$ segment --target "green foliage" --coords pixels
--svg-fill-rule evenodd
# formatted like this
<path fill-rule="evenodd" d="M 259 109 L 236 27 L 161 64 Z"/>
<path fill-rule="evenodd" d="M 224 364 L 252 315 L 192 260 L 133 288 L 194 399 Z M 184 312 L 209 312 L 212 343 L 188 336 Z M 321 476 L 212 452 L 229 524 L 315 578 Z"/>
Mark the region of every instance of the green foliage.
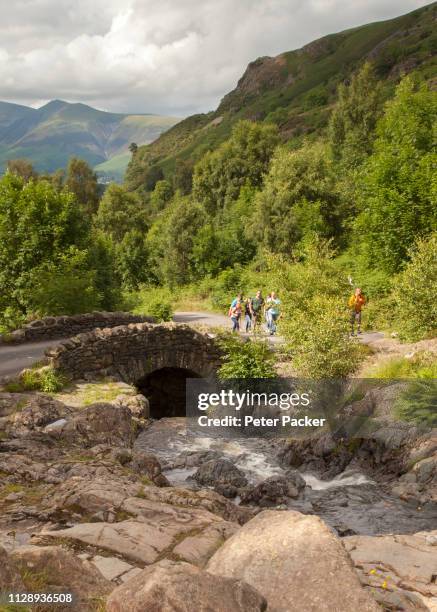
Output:
<path fill-rule="evenodd" d="M 66 191 L 58 192 L 47 180 L 25 182 L 17 176 L 7 175 L 0 180 L 0 285 L 2 289 L 0 300 L 0 312 L 4 312 L 7 307 L 25 315 L 29 307 L 29 292 L 34 283 L 36 270 L 41 269 L 45 270 L 58 264 L 72 248 L 79 251 L 86 249 L 88 238 L 88 230 L 84 219 L 71 194 Z"/>
<path fill-rule="evenodd" d="M 412 357 L 407 357 L 403 356 L 390 358 L 362 373 L 362 378 L 366 378 L 387 379 L 391 380 L 412 378 L 429 379 L 437 379 L 437 359 L 435 353 L 424 351 L 415 353 Z"/>
<path fill-rule="evenodd" d="M 55 393 L 63 389 L 69 381 L 63 374 L 49 366 L 46 366 L 41 368 L 36 367 L 31 369 L 24 370 L 19 379 L 7 384 L 5 388 L 11 392 L 36 391 L 41 391 L 45 393 Z"/>
<path fill-rule="evenodd" d="M 283 147 L 276 150 L 262 190 L 256 198 L 256 210 L 251 223 L 252 234 L 257 241 L 272 252 L 289 254 L 297 244 L 307 236 L 315 232 L 322 236 L 331 237 L 339 234 L 341 226 L 341 214 L 339 198 L 336 192 L 334 177 L 325 148 L 321 145 L 306 145 L 296 151 L 289 151 Z"/>
<path fill-rule="evenodd" d="M 258 340 L 248 341 L 243 342 L 240 338 L 227 334 L 223 334 L 216 339 L 223 352 L 223 364 L 219 370 L 219 376 L 221 380 L 252 378 L 271 378 L 276 377 L 275 364 L 275 357 L 273 353 L 266 342 Z"/>
<path fill-rule="evenodd" d="M 359 352 L 354 342 L 348 336 L 348 312 L 346 306 L 349 289 L 347 280 L 333 260 L 333 253 L 328 242 L 317 239 L 306 244 L 300 261 L 290 264 L 278 257 L 273 257 L 271 263 L 271 275 L 273 286 L 277 287 L 282 304 L 281 334 L 285 337 L 291 354 L 293 366 L 301 376 L 313 378 L 342 377 L 353 371 L 359 361 Z"/>
<path fill-rule="evenodd" d="M 427 239 L 418 239 L 415 248 L 410 250 L 410 260 L 403 271 L 394 280 L 393 300 L 395 309 L 395 325 L 402 339 L 412 341 L 434 336 L 437 330 L 437 232 L 435 232 Z"/>
<path fill-rule="evenodd" d="M 96 227 L 110 236 L 116 241 L 121 241 L 126 234 L 132 230 L 145 228 L 145 212 L 142 208 L 138 196 L 128 192 L 122 187 L 113 183 L 109 186 L 100 202 L 95 220 Z"/>
<path fill-rule="evenodd" d="M 153 214 L 156 214 L 163 210 L 170 201 L 172 197 L 173 193 L 172 185 L 168 181 L 164 180 L 159 180 L 156 184 L 153 191 L 150 196 L 150 207 Z"/>
<path fill-rule="evenodd" d="M 395 403 L 395 413 L 400 419 L 412 422 L 417 425 L 423 425 L 430 428 L 437 427 L 437 384 L 436 380 L 422 380 L 412 382 Z"/>
<path fill-rule="evenodd" d="M 360 181 L 362 197 L 362 210 L 355 227 L 355 241 L 360 244 L 369 264 L 390 273 L 399 271 L 417 237 L 437 229 L 437 176 L 435 169 L 437 159 L 435 151 L 435 132 L 437 112 L 437 95 L 424 85 L 417 90 L 412 79 L 407 77 L 399 85 L 394 99 L 387 104 L 386 113 L 377 125 L 378 136 L 375 143 L 375 152 L 370 157 Z"/>
<path fill-rule="evenodd" d="M 116 261 L 117 271 L 122 283 L 123 287 L 128 290 L 136 290 L 141 284 L 156 283 L 156 277 L 149 264 L 149 255 L 144 235 L 140 230 L 133 229 L 124 235 L 123 239 L 116 247 Z"/>
<path fill-rule="evenodd" d="M 173 305 L 176 295 L 167 287 L 157 287 L 145 285 L 141 287 L 139 291 L 135 293 L 132 297 L 135 303 L 132 305 L 134 312 L 138 314 L 147 315 L 155 317 L 158 322 L 165 321 L 171 321 L 173 316 Z"/>
<path fill-rule="evenodd" d="M 238 198 L 241 188 L 246 185 L 258 187 L 262 184 L 263 175 L 266 171 L 274 149 L 278 142 L 278 135 L 276 126 L 259 124 L 247 121 L 241 121 L 233 127 L 231 138 L 214 152 L 205 154 L 201 160 L 195 165 L 193 180 L 193 195 L 196 200 L 203 205 L 209 215 L 214 215 L 224 208 L 225 204 Z"/>
<path fill-rule="evenodd" d="M 97 176 L 85 160 L 74 157 L 72 157 L 68 164 L 65 184 L 68 190 L 74 194 L 76 201 L 89 216 L 95 213 L 97 210 L 99 199 L 99 189 L 97 181 Z"/>
<path fill-rule="evenodd" d="M 73 246 L 61 255 L 56 263 L 47 262 L 32 271 L 30 288 L 28 298 L 29 307 L 40 316 L 65 314 L 70 315 L 96 310 L 100 304 L 100 297 L 95 286 L 95 273 L 90 271 L 87 264 L 87 251 L 78 251 Z"/>
<path fill-rule="evenodd" d="M 341 83 L 338 88 L 338 100 L 330 118 L 329 129 L 329 138 L 331 150 L 335 161 L 349 168 L 358 166 L 371 153 L 376 123 L 381 110 L 381 86 L 377 81 L 371 64 L 365 63 L 359 71 L 353 76 L 349 85 Z"/>

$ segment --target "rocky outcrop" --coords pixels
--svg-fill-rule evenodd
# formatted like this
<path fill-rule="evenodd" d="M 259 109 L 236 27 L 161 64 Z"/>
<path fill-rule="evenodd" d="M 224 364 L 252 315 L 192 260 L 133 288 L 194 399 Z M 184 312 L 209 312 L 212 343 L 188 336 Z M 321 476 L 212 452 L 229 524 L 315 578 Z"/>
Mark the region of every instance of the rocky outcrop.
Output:
<path fill-rule="evenodd" d="M 142 612 L 146 611 L 167 612 L 175 611 L 182 612 L 204 611 L 225 612 L 261 612 L 266 610 L 266 603 L 263 597 L 252 587 L 241 581 L 212 575 L 187 563 L 178 563 L 167 561 L 162 561 L 146 569 L 113 591 L 107 602 L 106 607 L 107 612 Z"/>
<path fill-rule="evenodd" d="M 225 458 L 203 462 L 192 477 L 200 484 L 214 487 L 214 490 L 227 497 L 231 498 L 236 496 L 239 488 L 247 486 L 247 480 L 243 472 L 230 461 Z"/>
<path fill-rule="evenodd" d="M 152 325 L 145 323 L 139 323 L 107 329 L 97 329 L 85 334 L 79 334 L 47 352 L 50 363 L 54 368 L 62 371 L 73 379 L 90 379 L 109 376 L 128 383 L 136 383 L 150 373 L 163 368 L 175 368 L 187 370 L 206 378 L 215 374 L 220 364 L 221 352 L 209 336 L 196 331 L 188 326 L 172 324 Z"/>
<path fill-rule="evenodd" d="M 344 538 L 342 542 L 350 555 L 363 585 L 386 610 L 437 610 L 437 531 L 405 535 L 389 535 L 373 537 L 369 536 L 353 536 Z"/>
<path fill-rule="evenodd" d="M 368 593 L 363 589 L 353 568 L 351 562 L 340 541 L 319 517 L 306 516 L 294 511 L 275 511 L 267 510 L 259 514 L 245 525 L 218 550 L 209 562 L 206 569 L 213 574 L 243 580 L 256 588 L 267 600 L 269 610 L 276 612 L 289 612 L 294 609 L 308 612 L 331 612 L 336 609 L 345 612 L 378 612 L 379 607 Z"/>
<path fill-rule="evenodd" d="M 67 338 L 77 334 L 91 331 L 97 328 L 108 328 L 135 323 L 140 323 L 144 322 L 153 323 L 154 321 L 153 317 L 142 316 L 124 312 L 93 312 L 90 313 L 67 316 L 47 317 L 32 321 L 24 326 L 20 329 L 0 338 L 0 343 L 19 343 L 60 338 Z"/>
<path fill-rule="evenodd" d="M 5 549 L 0 546 L 0 592 L 23 592 L 25 588 L 22 578 L 17 568 L 10 559 Z"/>
<path fill-rule="evenodd" d="M 300 492 L 305 486 L 305 481 L 297 472 L 294 481 L 286 477 L 280 476 L 273 476 L 268 478 L 254 487 L 248 489 L 242 496 L 241 503 L 246 504 L 254 505 L 262 507 L 270 507 L 288 503 L 290 498 L 294 499 L 298 497 Z"/>

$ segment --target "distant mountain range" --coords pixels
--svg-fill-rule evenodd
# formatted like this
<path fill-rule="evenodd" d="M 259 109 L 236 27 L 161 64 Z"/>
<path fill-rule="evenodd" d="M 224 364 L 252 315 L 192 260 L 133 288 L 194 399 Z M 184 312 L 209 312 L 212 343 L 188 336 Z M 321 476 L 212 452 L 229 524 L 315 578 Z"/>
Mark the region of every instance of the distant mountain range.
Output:
<path fill-rule="evenodd" d="M 83 158 L 100 172 L 112 178 L 121 178 L 129 158 L 128 147 L 131 142 L 135 142 L 139 145 L 152 142 L 163 132 L 179 121 L 177 118 L 148 114 L 131 115 L 105 112 L 80 103 L 71 103 L 59 100 L 54 100 L 37 109 L 0 101 L 0 174 L 3 173 L 8 159 L 26 158 L 33 162 L 36 169 L 41 172 L 52 172 L 67 165 L 70 158 L 74 156 Z"/>

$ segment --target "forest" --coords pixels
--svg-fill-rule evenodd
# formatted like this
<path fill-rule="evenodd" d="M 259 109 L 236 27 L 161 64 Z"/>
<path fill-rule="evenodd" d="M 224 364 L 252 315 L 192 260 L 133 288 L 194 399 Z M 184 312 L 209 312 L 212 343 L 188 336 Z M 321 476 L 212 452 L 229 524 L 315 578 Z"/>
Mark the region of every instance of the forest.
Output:
<path fill-rule="evenodd" d="M 437 93 L 420 76 L 406 75 L 388 92 L 368 61 L 348 80 L 340 84 L 326 126 L 302 138 L 284 141 L 275 122 L 243 120 L 236 122 L 228 139 L 194 159 L 180 159 L 170 171 L 138 164 L 138 147 L 131 145 L 132 156 L 124 185 L 111 184 L 104 192 L 94 172 L 83 160 L 72 158 L 67 170 L 39 176 L 27 160 L 12 160 L 0 184 L 0 332 L 18 328 L 24 321 L 47 315 L 124 309 L 168 319 L 176 306 L 210 309 L 225 313 L 238 290 L 249 296 L 258 289 L 278 292 L 284 306 L 279 330 L 288 342 L 296 369 L 305 376 L 345 375 L 355 367 L 361 353 L 348 334 L 347 301 L 353 286 L 360 286 L 367 297 L 365 327 L 395 333 L 404 341 L 415 341 L 435 336 L 437 325 L 437 165 L 436 143 Z"/>

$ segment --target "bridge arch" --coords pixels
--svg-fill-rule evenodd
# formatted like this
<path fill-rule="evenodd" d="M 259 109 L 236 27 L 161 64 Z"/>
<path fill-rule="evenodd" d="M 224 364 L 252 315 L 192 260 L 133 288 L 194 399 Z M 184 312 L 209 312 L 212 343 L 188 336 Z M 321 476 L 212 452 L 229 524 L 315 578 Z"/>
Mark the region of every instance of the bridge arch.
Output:
<path fill-rule="evenodd" d="M 213 338 L 188 326 L 173 323 L 157 325 L 146 323 L 139 323 L 120 326 L 108 329 L 96 329 L 91 332 L 80 334 L 64 342 L 46 353 L 53 368 L 63 371 L 74 380 L 81 379 L 90 380 L 105 377 L 110 377 L 134 385 L 151 400 L 151 416 L 182 416 L 184 404 L 183 394 L 186 378 L 197 377 L 208 378 L 215 377 L 217 370 L 221 363 L 221 353 Z"/>

